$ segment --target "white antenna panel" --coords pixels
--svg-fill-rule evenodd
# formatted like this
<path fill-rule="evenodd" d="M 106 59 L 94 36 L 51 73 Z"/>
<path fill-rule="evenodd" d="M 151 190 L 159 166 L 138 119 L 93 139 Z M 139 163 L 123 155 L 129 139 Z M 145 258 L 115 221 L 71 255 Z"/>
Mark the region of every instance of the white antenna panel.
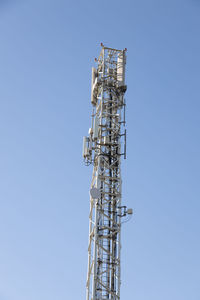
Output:
<path fill-rule="evenodd" d="M 96 68 L 92 67 L 92 86 L 94 84 L 95 80 L 95 79 L 97 76 L 97 72 Z"/>
<path fill-rule="evenodd" d="M 88 153 L 89 153 L 88 144 L 88 137 L 84 136 L 83 139 L 83 156 L 84 158 L 87 157 Z"/>
<path fill-rule="evenodd" d="M 117 65 L 117 78 L 119 86 L 121 86 L 125 85 L 125 58 L 124 51 L 122 51 L 118 54 Z"/>
<path fill-rule="evenodd" d="M 94 138 L 98 138 L 99 124 L 99 119 L 97 115 L 96 118 L 94 120 Z"/>
<path fill-rule="evenodd" d="M 96 68 L 92 67 L 92 75 L 91 90 L 91 101 L 92 105 L 96 105 L 97 99 L 97 93 L 95 92 L 94 91 L 97 81 L 97 72 Z"/>

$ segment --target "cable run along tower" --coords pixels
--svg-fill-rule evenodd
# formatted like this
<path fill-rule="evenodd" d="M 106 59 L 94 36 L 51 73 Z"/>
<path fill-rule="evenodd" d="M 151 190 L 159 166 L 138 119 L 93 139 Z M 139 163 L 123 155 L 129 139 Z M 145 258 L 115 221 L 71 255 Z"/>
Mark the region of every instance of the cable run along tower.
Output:
<path fill-rule="evenodd" d="M 102 48 L 98 59 L 96 59 L 97 67 L 92 69 L 92 77 L 91 100 L 93 107 L 91 128 L 89 130 L 89 136 L 83 138 L 83 156 L 86 165 L 93 164 L 93 170 L 90 193 L 89 232 L 88 259 L 87 289 L 86 300 L 105 300 L 109 299 L 116 300 L 120 300 L 120 292 L 121 276 L 120 272 L 121 228 L 121 218 L 132 214 L 132 209 L 127 209 L 126 206 L 122 206 L 121 201 L 122 192 L 121 187 L 122 183 L 121 174 L 121 157 L 126 158 L 125 102 L 124 95 L 126 91 L 125 78 L 126 50 L 119 50 L 105 47 L 101 44 Z"/>

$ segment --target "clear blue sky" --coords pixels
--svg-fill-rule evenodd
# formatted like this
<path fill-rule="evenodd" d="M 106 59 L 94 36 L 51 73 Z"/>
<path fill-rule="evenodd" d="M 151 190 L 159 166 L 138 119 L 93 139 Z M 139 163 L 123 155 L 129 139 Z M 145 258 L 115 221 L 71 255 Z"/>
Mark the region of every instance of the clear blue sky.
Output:
<path fill-rule="evenodd" d="M 85 299 L 85 288 L 87 265 L 89 191 L 92 169 L 82 164 L 82 136 L 87 134 L 90 123 L 90 90 L 91 68 L 94 64 L 94 58 L 99 54 L 101 42 L 110 47 L 127 48 L 127 129 L 128 133 L 127 160 L 123 162 L 123 203 L 134 209 L 134 218 L 122 227 L 122 279 L 121 300 L 200 300 L 200 217 L 200 23 L 200 0 L 194 0 L 114 0 L 90 1 L 44 0 L 0 0 L 0 300 L 76 300 Z"/>

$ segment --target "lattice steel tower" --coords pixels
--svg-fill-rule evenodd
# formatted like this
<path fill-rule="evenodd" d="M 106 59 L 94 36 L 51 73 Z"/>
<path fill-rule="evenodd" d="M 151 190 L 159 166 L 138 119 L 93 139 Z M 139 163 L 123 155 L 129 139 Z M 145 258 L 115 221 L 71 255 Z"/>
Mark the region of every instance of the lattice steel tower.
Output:
<path fill-rule="evenodd" d="M 87 292 L 87 300 L 105 300 L 109 299 L 116 300 L 120 300 L 120 254 L 121 246 L 120 242 L 121 226 L 121 218 L 128 214 L 132 214 L 132 209 L 128 209 L 121 205 L 121 157 L 126 158 L 126 142 L 125 117 L 125 104 L 124 95 L 126 91 L 125 78 L 126 50 L 120 50 L 108 48 L 101 44 L 102 48 L 99 58 L 96 60 L 97 64 L 97 68 L 92 68 L 92 82 L 91 101 L 93 106 L 92 121 L 92 125 L 89 131 L 89 137 L 84 137 L 83 146 L 83 155 L 86 165 L 93 164 L 93 172 L 90 193 L 89 234 L 88 259 Z"/>

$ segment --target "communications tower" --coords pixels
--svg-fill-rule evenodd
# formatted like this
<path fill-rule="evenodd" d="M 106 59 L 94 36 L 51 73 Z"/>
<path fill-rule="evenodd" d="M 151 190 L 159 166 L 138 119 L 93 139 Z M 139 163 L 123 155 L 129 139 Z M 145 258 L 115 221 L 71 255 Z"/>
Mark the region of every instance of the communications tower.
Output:
<path fill-rule="evenodd" d="M 120 240 L 121 230 L 121 221 L 122 217 L 132 214 L 132 209 L 128 209 L 121 204 L 122 191 L 121 190 L 122 181 L 121 176 L 121 157 L 126 158 L 125 102 L 124 95 L 126 91 L 125 76 L 126 54 L 126 49 L 120 50 L 109 48 L 101 44 L 102 48 L 98 59 L 96 59 L 97 67 L 92 69 L 92 77 L 91 102 L 93 106 L 92 119 L 92 124 L 89 130 L 89 137 L 84 137 L 83 144 L 83 156 L 86 165 L 93 164 L 93 170 L 90 193 L 89 234 L 88 257 L 87 292 L 86 300 L 120 300 L 120 256 L 121 244 Z"/>

